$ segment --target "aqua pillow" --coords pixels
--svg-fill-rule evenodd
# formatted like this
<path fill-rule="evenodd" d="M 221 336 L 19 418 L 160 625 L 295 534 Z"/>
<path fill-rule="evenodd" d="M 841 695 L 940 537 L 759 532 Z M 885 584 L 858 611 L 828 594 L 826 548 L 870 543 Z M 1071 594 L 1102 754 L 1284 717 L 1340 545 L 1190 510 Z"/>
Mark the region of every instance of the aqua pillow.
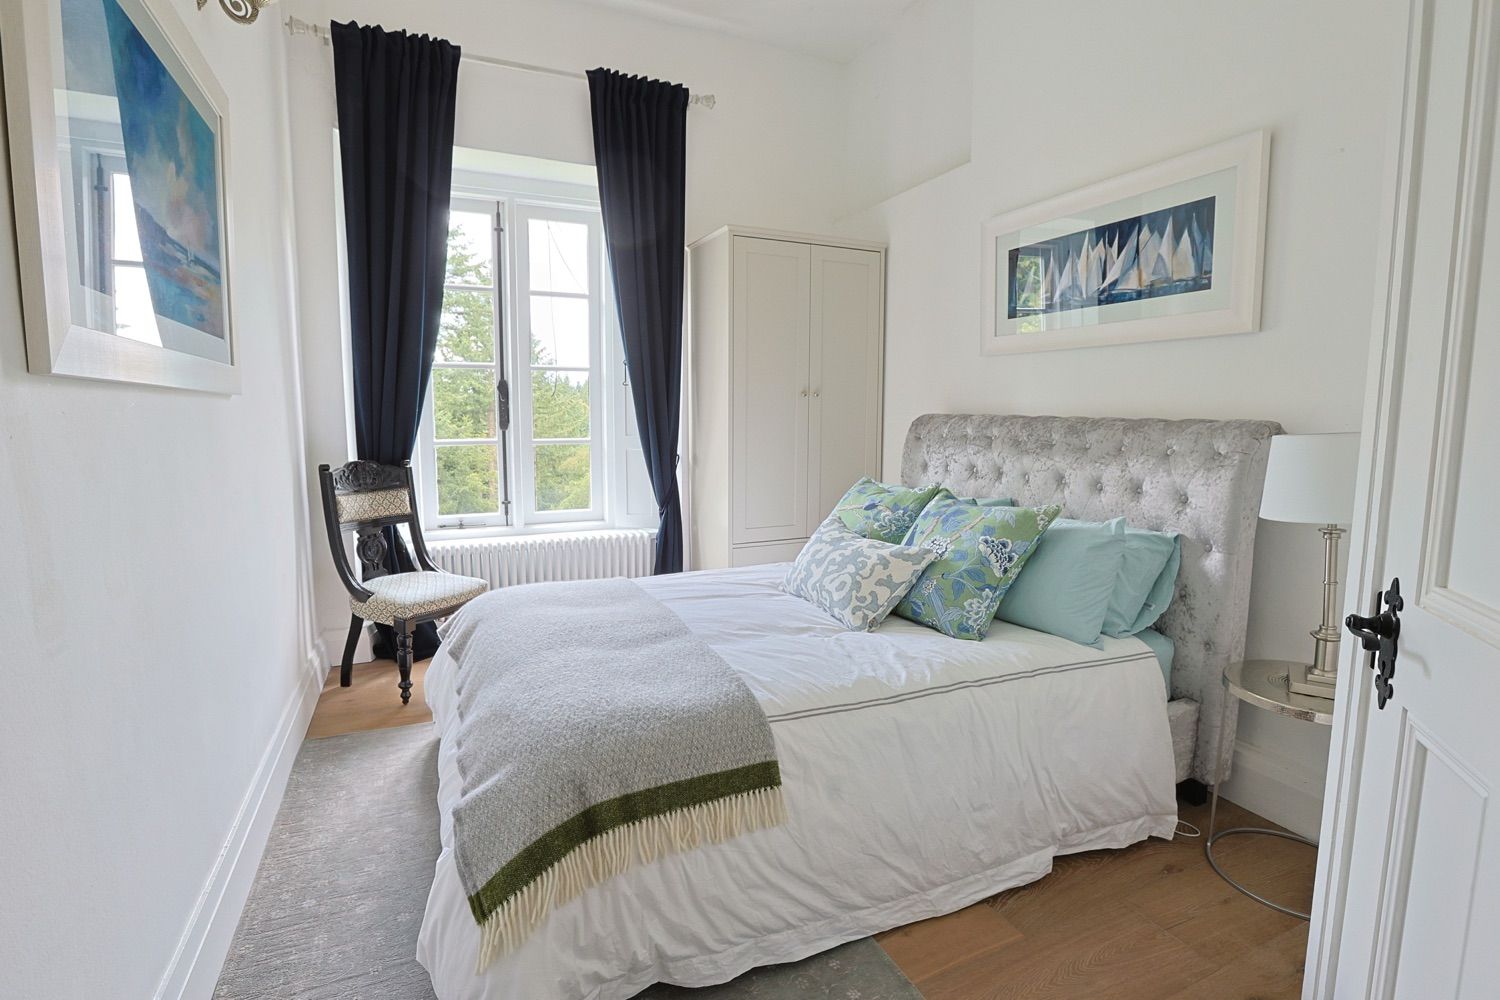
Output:
<path fill-rule="evenodd" d="M 1153 628 L 1146 628 L 1137 633 L 1135 637 L 1145 643 L 1155 655 L 1163 675 L 1165 687 L 1169 700 L 1172 692 L 1171 676 L 1176 644 L 1171 638 Z"/>
<path fill-rule="evenodd" d="M 1124 553 L 1102 629 L 1102 634 L 1117 637 L 1133 635 L 1154 624 L 1170 604 L 1173 596 L 1181 558 L 1180 536 L 1174 532 L 1159 532 L 1127 527 Z"/>
<path fill-rule="evenodd" d="M 831 516 L 837 518 L 846 528 L 860 535 L 893 544 L 901 543 L 923 509 L 942 487 L 934 484 L 914 488 L 878 482 L 864 476 L 850 488 L 835 506 Z"/>
<path fill-rule="evenodd" d="M 1124 554 L 1126 529 L 1124 517 L 1101 523 L 1059 519 L 1050 526 L 1003 601 L 996 616 L 1002 620 L 1085 644 L 1095 643 L 1099 639 Z"/>
<path fill-rule="evenodd" d="M 966 498 L 958 498 L 965 503 L 983 507 L 996 506 L 1003 506 L 1012 507 L 1016 505 L 1016 501 L 1012 498 Z"/>
<path fill-rule="evenodd" d="M 938 554 L 936 560 L 924 570 L 919 580 L 896 607 L 896 614 L 960 639 L 983 640 L 999 606 L 1044 532 L 1061 511 L 1057 504 L 1038 508 L 976 505 L 962 501 L 944 488 L 925 506 L 905 540 L 905 546 L 927 548 Z"/>

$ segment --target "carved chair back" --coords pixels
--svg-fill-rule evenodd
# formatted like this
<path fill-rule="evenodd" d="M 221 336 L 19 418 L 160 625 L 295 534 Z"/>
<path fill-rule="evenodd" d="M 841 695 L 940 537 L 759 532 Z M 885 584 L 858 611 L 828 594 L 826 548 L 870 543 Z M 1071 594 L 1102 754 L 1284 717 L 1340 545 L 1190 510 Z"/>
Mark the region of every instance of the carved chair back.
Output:
<path fill-rule="evenodd" d="M 327 464 L 318 466 L 324 516 L 332 555 L 341 579 L 352 596 L 364 601 L 371 593 L 359 584 L 359 579 L 370 579 L 389 574 L 386 560 L 389 549 L 386 527 L 407 526 L 419 568 L 429 571 L 440 571 L 431 558 L 422 535 L 417 509 L 414 483 L 409 461 L 397 466 L 356 459 L 332 470 Z M 355 551 L 362 571 L 356 579 L 342 536 L 352 530 L 356 536 Z"/>

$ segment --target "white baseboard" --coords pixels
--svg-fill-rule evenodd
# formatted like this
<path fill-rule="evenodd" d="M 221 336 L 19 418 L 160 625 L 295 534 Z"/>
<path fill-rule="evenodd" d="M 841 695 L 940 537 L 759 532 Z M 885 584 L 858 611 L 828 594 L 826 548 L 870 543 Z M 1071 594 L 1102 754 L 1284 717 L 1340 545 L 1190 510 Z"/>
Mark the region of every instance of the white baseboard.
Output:
<path fill-rule="evenodd" d="M 304 677 L 286 704 L 274 734 L 261 759 L 219 855 L 156 992 L 154 1000 L 198 1000 L 212 996 L 283 796 L 291 769 L 316 705 L 326 668 L 316 652 L 310 653 Z"/>
<path fill-rule="evenodd" d="M 320 644 L 323 650 L 325 671 L 340 664 L 347 635 L 347 626 L 340 628 L 323 630 L 320 635 Z M 372 644 L 373 629 L 367 624 L 363 630 L 357 645 L 353 663 L 369 662 L 374 659 Z"/>
<path fill-rule="evenodd" d="M 1224 783 L 1221 793 L 1224 797 L 1296 833 L 1314 840 L 1319 836 L 1323 804 L 1323 761 L 1310 762 L 1280 755 L 1253 744 L 1236 741 L 1230 780 Z"/>
<path fill-rule="evenodd" d="M 324 637 L 317 637 L 310 640 L 307 658 L 310 668 L 318 677 L 321 683 L 326 677 L 331 662 Z M 340 654 L 343 649 L 340 645 Z"/>

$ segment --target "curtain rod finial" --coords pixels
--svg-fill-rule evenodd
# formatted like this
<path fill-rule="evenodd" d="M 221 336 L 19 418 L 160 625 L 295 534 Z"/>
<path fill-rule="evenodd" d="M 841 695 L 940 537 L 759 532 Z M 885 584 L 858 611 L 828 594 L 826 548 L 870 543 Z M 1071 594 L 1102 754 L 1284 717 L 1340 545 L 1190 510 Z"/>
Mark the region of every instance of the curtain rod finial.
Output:
<path fill-rule="evenodd" d="M 284 27 L 288 34 L 292 36 L 301 35 L 310 35 L 319 39 L 326 45 L 330 44 L 331 38 L 328 28 L 308 22 L 294 15 L 289 15 L 283 23 Z"/>
<path fill-rule="evenodd" d="M 716 98 L 714 94 L 692 94 L 689 100 L 690 105 L 696 104 L 702 106 L 707 109 L 713 109 L 716 105 Z"/>

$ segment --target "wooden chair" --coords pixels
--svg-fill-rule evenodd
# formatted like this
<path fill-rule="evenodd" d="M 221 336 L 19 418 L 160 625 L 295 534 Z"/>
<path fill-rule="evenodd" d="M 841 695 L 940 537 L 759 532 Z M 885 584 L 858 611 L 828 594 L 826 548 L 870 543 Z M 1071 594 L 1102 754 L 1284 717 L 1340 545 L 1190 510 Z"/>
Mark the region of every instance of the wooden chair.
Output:
<path fill-rule="evenodd" d="M 358 459 L 333 470 L 326 464 L 318 466 L 323 510 L 335 567 L 351 598 L 351 622 L 341 665 L 340 684 L 348 688 L 352 678 L 352 659 L 365 621 L 392 626 L 394 630 L 402 703 L 410 702 L 412 654 L 412 631 L 418 623 L 446 617 L 489 588 L 486 580 L 455 575 L 440 570 L 429 554 L 420 528 L 410 462 L 395 467 Z M 387 545 L 385 527 L 407 524 L 419 571 L 392 574 L 386 568 Z M 354 575 L 342 534 L 350 529 L 356 534 L 355 551 L 363 570 L 358 578 Z"/>

